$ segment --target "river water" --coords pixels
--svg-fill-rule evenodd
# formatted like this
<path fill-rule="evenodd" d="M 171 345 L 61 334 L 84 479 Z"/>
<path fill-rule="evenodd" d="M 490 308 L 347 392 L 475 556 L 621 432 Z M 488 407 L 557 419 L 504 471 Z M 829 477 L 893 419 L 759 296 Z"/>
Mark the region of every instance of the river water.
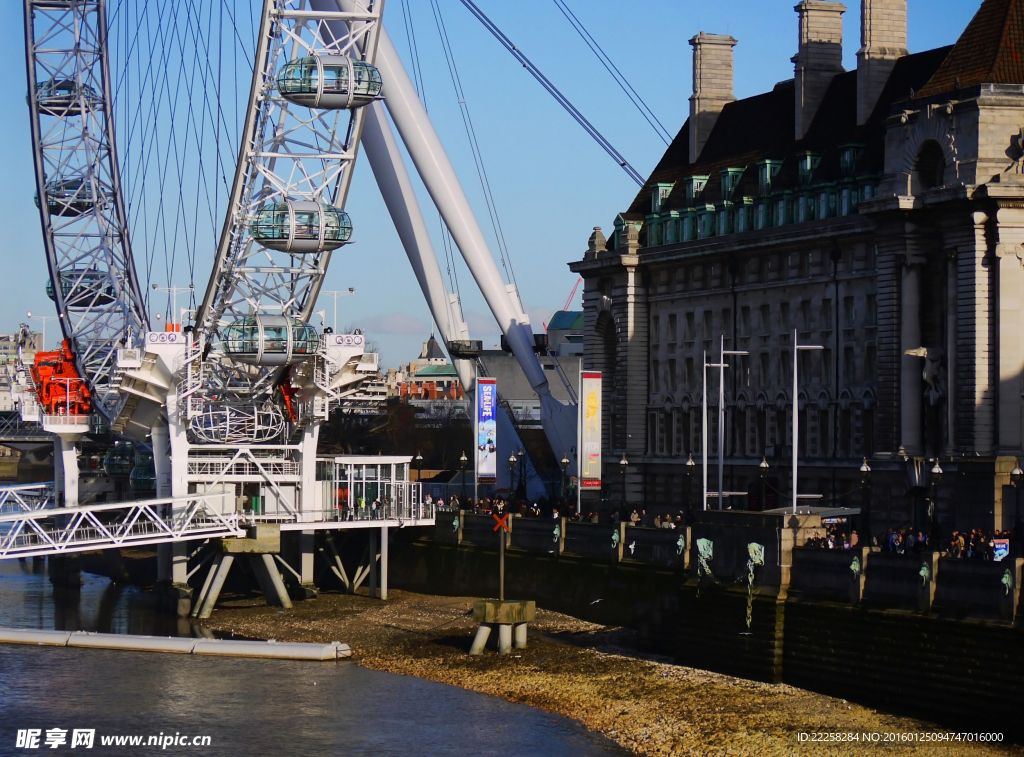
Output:
<path fill-rule="evenodd" d="M 70 749 L 74 729 L 95 730 L 93 754 L 287 755 L 417 755 L 623 755 L 627 753 L 605 738 L 587 732 L 574 722 L 502 700 L 419 679 L 363 669 L 350 662 L 315 663 L 245 659 L 220 659 L 171 654 L 0 645 L 0 755 L 77 753 L 83 748 Z M 136 588 L 113 586 L 108 580 L 87 574 L 81 592 L 54 591 L 43 572 L 33 572 L 32 562 L 0 561 L 0 626 L 9 627 L 175 635 L 180 628 L 174 619 L 156 611 L 150 596 Z M 171 737 L 177 734 L 189 738 L 209 736 L 209 746 L 102 746 L 103 736 Z M 17 731 L 31 729 L 40 730 L 40 749 L 18 748 Z M 49 750 L 44 743 L 48 729 L 65 729 L 67 743 Z"/>

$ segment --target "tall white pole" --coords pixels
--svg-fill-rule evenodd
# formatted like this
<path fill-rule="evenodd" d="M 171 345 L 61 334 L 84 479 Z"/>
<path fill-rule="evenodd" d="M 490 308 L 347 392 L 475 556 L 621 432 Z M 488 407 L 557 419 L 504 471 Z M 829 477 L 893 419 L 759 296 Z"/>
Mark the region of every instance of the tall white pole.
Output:
<path fill-rule="evenodd" d="M 719 371 L 720 375 L 719 388 L 718 429 L 718 510 L 724 509 L 723 497 L 724 453 L 725 428 L 724 421 L 725 416 L 724 405 L 724 371 L 725 367 L 724 334 L 720 338 L 720 354 Z"/>
<path fill-rule="evenodd" d="M 799 435 L 798 418 L 798 359 L 797 359 L 799 348 L 797 341 L 798 333 L 794 328 L 793 335 L 793 383 L 792 406 L 792 491 L 793 515 L 797 513 L 798 492 L 797 487 L 798 465 L 798 441 Z"/>
<path fill-rule="evenodd" d="M 702 476 L 703 484 L 702 488 L 703 494 L 702 505 L 702 509 L 707 510 L 708 486 L 708 423 L 707 400 L 707 373 L 706 352 L 704 350 L 702 364 L 702 380 L 703 384 L 702 401 Z"/>
<path fill-rule="evenodd" d="M 797 341 L 798 333 L 794 328 L 793 335 L 793 385 L 792 434 L 792 485 L 793 515 L 797 513 L 798 492 L 797 488 L 798 470 L 799 420 L 798 409 L 798 351 L 823 350 L 822 345 L 799 345 Z"/>

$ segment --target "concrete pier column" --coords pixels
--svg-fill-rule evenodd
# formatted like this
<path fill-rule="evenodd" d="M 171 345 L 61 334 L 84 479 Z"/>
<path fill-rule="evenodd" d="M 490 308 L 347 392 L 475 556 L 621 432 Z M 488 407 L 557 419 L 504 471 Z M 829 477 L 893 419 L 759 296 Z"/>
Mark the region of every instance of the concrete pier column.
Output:
<path fill-rule="evenodd" d="M 279 571 L 273 555 L 268 553 L 257 555 L 250 555 L 250 564 L 260 584 L 266 601 L 268 605 L 279 606 L 289 610 L 293 606 Z"/>
<path fill-rule="evenodd" d="M 901 393 L 900 397 L 901 417 L 901 444 L 908 457 L 923 455 L 922 422 L 922 407 L 923 403 L 922 380 L 923 361 L 920 357 L 905 354 L 906 350 L 919 349 L 922 345 L 921 338 L 920 309 L 921 265 L 909 261 L 903 266 L 901 294 Z"/>
<path fill-rule="evenodd" d="M 512 624 L 503 623 L 499 625 L 498 654 L 509 654 L 512 648 Z"/>
<path fill-rule="evenodd" d="M 302 531 L 299 535 L 299 583 L 305 599 L 315 599 L 318 594 L 318 588 L 315 584 L 315 576 L 314 572 L 315 566 L 315 531 Z"/>
<path fill-rule="evenodd" d="M 491 632 L 491 625 L 483 622 L 478 628 L 470 649 L 469 655 L 478 655 L 482 654 L 486 646 L 486 644 Z"/>
<path fill-rule="evenodd" d="M 76 507 L 79 503 L 79 480 L 78 455 L 76 444 L 80 437 L 55 437 L 55 474 L 59 458 L 61 478 L 63 489 L 63 507 Z"/>
<path fill-rule="evenodd" d="M 527 623 L 519 623 L 514 625 L 514 646 L 518 649 L 525 648 L 527 645 Z"/>
<path fill-rule="evenodd" d="M 378 578 L 377 557 L 378 553 L 377 534 L 376 529 L 370 528 L 368 532 L 369 543 L 368 548 L 369 570 L 369 581 L 368 586 L 370 598 L 377 598 L 378 594 Z"/>
<path fill-rule="evenodd" d="M 196 617 L 203 619 L 210 617 L 223 586 L 234 559 L 234 555 L 226 554 L 221 556 L 217 570 L 212 582 Z"/>
<path fill-rule="evenodd" d="M 64 506 L 64 489 L 65 485 L 64 476 L 64 470 L 62 450 L 61 437 L 53 436 L 54 476 L 55 498 L 58 506 Z"/>
<path fill-rule="evenodd" d="M 380 599 L 387 600 L 388 584 L 388 541 L 389 528 L 385 526 L 381 528 L 380 563 Z"/>
<path fill-rule="evenodd" d="M 171 476 L 169 451 L 170 445 L 167 426 L 164 421 L 159 420 L 153 425 L 151 437 L 154 466 L 156 477 L 156 498 L 166 498 L 171 497 Z"/>

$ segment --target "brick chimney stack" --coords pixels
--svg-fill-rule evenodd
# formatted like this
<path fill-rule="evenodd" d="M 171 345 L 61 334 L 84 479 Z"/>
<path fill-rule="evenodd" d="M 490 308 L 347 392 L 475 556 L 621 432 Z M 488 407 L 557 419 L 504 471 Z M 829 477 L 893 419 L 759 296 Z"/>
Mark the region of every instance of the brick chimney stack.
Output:
<path fill-rule="evenodd" d="M 800 141 L 806 134 L 817 110 L 833 77 L 844 70 L 842 63 L 842 15 L 847 9 L 841 3 L 828 0 L 804 0 L 793 8 L 799 15 L 799 50 L 792 60 L 795 65 L 795 138 Z"/>
<path fill-rule="evenodd" d="M 857 123 L 862 126 L 872 113 L 884 86 L 898 58 L 907 55 L 907 0 L 861 0 L 861 47 L 857 54 Z"/>
<path fill-rule="evenodd" d="M 689 40 L 693 50 L 693 94 L 690 98 L 689 163 L 696 162 L 724 106 L 736 99 L 733 93 L 733 47 L 738 43 L 732 36 L 701 33 Z"/>

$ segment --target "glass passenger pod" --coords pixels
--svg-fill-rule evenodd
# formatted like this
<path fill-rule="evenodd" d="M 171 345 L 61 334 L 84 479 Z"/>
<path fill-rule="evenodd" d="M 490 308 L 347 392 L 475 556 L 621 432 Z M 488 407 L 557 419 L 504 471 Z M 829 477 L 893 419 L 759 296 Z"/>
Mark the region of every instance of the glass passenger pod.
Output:
<path fill-rule="evenodd" d="M 84 269 L 80 268 L 66 269 L 60 273 L 61 288 L 65 306 L 69 308 L 86 308 L 101 305 L 109 305 L 117 300 L 116 291 L 109 276 L 95 268 Z M 49 299 L 56 302 L 53 280 L 49 280 L 46 284 L 46 292 Z"/>
<path fill-rule="evenodd" d="M 135 446 L 129 442 L 118 441 L 107 452 L 102 462 L 103 469 L 108 476 L 121 478 L 130 476 L 136 464 L 136 453 Z"/>
<path fill-rule="evenodd" d="M 275 315 L 255 315 L 238 320 L 226 328 L 223 335 L 224 350 L 231 357 L 241 362 L 265 366 L 280 366 L 300 362 L 316 353 L 319 346 L 319 338 L 316 331 L 310 324 L 291 317 Z"/>
<path fill-rule="evenodd" d="M 151 445 L 141 444 L 135 447 L 134 465 L 131 470 L 129 481 L 131 492 L 134 498 L 139 499 L 153 498 L 156 494 L 157 484 L 154 458 Z"/>
<path fill-rule="evenodd" d="M 68 179 L 58 179 L 48 182 L 44 190 L 45 194 L 48 212 L 52 215 L 67 217 L 77 217 L 93 209 L 98 204 L 104 204 L 108 193 L 102 185 L 86 177 L 80 176 Z M 39 207 L 38 195 L 34 200 Z"/>
<path fill-rule="evenodd" d="M 343 56 L 331 55 L 318 55 L 300 58 L 287 63 L 279 72 L 276 79 L 277 88 L 282 97 L 297 104 L 312 108 L 333 109 L 351 109 L 365 106 L 379 97 L 382 90 L 382 81 L 379 71 L 370 64 Z"/>
<path fill-rule="evenodd" d="M 250 222 L 250 233 L 256 242 L 266 248 L 296 254 L 316 253 L 335 249 L 349 242 L 352 232 L 351 220 L 346 212 L 329 205 L 308 201 L 287 201 L 270 204 L 257 211 Z"/>
<path fill-rule="evenodd" d="M 41 82 L 36 85 L 35 95 L 39 111 L 44 114 L 54 116 L 80 115 L 84 112 L 90 112 L 102 106 L 102 97 L 91 87 L 87 85 L 80 85 L 73 79 L 52 79 L 45 82 Z"/>

